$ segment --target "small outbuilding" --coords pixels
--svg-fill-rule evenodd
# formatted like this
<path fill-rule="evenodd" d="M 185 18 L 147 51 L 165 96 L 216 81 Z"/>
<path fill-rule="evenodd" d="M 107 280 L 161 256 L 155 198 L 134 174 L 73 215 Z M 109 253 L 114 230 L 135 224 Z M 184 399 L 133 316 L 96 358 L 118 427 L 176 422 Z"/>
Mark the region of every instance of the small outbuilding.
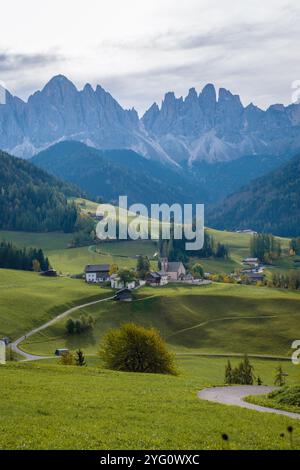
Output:
<path fill-rule="evenodd" d="M 57 277 L 58 275 L 56 270 L 52 269 L 48 269 L 47 271 L 44 271 L 40 273 L 42 276 L 51 277 Z"/>
<path fill-rule="evenodd" d="M 62 354 L 70 352 L 69 351 L 69 349 L 63 348 L 59 349 L 56 349 L 55 352 L 55 356 L 59 356 L 58 357 L 62 356 Z"/>
<path fill-rule="evenodd" d="M 129 302 L 133 300 L 133 294 L 131 290 L 132 289 L 125 288 L 120 290 L 119 290 L 114 297 L 114 300 L 119 301 L 124 301 Z"/>

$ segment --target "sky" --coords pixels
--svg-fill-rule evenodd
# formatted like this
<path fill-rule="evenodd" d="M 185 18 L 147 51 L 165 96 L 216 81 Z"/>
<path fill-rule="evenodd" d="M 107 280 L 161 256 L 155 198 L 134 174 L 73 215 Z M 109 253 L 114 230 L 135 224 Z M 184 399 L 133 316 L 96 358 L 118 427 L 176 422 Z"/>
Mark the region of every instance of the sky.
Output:
<path fill-rule="evenodd" d="M 177 96 L 186 96 L 189 88 L 194 87 L 200 92 L 206 83 L 214 83 L 217 88 L 225 87 L 235 94 L 239 94 L 244 105 L 251 102 L 265 109 L 273 103 L 289 104 L 292 100 L 292 84 L 300 79 L 299 53 L 300 49 L 300 0 L 252 0 L 248 2 L 237 0 L 45 0 L 10 0 L 0 5 L 1 30 L 0 55 L 0 80 L 13 94 L 25 99 L 37 89 L 41 89 L 52 76 L 59 74 L 66 75 L 80 90 L 86 82 L 94 86 L 99 84 L 113 95 L 124 108 L 135 107 L 141 115 L 154 101 L 160 104 L 166 91 L 174 91 Z"/>

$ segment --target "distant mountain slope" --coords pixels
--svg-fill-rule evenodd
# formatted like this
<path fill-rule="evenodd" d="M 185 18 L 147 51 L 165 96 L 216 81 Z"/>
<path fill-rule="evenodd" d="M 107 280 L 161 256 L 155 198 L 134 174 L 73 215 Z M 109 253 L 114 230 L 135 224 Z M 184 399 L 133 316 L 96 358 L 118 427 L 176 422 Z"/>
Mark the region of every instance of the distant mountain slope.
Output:
<path fill-rule="evenodd" d="M 300 104 L 293 104 L 286 107 L 280 104 L 272 105 L 265 111 L 251 104 L 245 107 L 238 96 L 223 88 L 217 92 L 212 84 L 206 85 L 200 93 L 191 87 L 186 97 L 177 98 L 173 92 L 166 93 L 161 105 L 153 104 L 141 119 L 133 108 L 129 110 L 123 109 L 111 95 L 99 85 L 94 89 L 88 83 L 82 90 L 78 90 L 72 82 L 62 75 L 58 75 L 50 80 L 41 91 L 35 92 L 26 102 L 6 92 L 6 103 L 0 105 L 0 147 L 13 154 L 27 158 L 52 145 L 63 140 L 76 140 L 99 149 L 131 149 L 144 156 L 174 166 L 194 166 L 195 162 L 221 162 L 234 160 L 245 156 L 280 155 L 292 155 L 300 151 Z"/>
<path fill-rule="evenodd" d="M 200 188 L 195 189 L 196 194 L 190 190 L 191 180 L 185 177 L 184 172 L 146 159 L 131 150 L 99 150 L 74 141 L 65 141 L 55 145 L 33 157 L 31 162 L 56 176 L 77 185 L 92 197 L 100 197 L 107 201 L 116 202 L 119 195 L 127 195 L 129 203 L 138 202 L 148 204 L 157 203 L 192 202 L 197 196 L 201 200 L 207 197 Z M 197 180 L 193 181 L 194 189 L 197 185 Z"/>
<path fill-rule="evenodd" d="M 221 201 L 230 194 L 238 190 L 243 186 L 255 179 L 262 176 L 279 167 L 285 162 L 289 160 L 289 156 L 251 155 L 249 155 L 235 160 L 223 162 L 217 162 L 213 164 L 205 162 L 195 162 L 192 169 L 186 168 L 186 174 L 192 174 L 194 180 L 196 180 L 199 187 L 203 188 L 207 196 L 207 200 L 201 201 L 207 204 L 215 203 Z"/>
<path fill-rule="evenodd" d="M 0 151 L 0 228 L 6 230 L 37 231 L 41 232 L 61 230 L 68 231 L 72 231 L 76 218 L 76 211 L 74 214 L 74 208 L 67 203 L 67 196 L 77 196 L 82 193 L 72 185 L 62 182 L 28 162 Z"/>
<path fill-rule="evenodd" d="M 255 180 L 237 192 L 227 197 L 223 203 L 211 209 L 207 219 L 207 223 L 215 228 L 224 229 L 250 228 L 259 231 L 267 232 L 284 236 L 293 236 L 300 235 L 300 155 L 295 157 L 286 164 L 265 176 Z"/>

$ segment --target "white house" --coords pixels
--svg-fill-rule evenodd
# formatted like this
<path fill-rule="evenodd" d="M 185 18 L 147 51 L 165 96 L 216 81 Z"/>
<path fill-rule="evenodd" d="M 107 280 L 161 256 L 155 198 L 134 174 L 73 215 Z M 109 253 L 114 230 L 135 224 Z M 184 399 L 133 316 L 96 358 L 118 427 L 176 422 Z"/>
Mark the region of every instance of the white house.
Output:
<path fill-rule="evenodd" d="M 91 283 L 99 283 L 107 281 L 110 277 L 109 275 L 110 265 L 106 264 L 102 264 L 104 265 L 87 265 L 85 268 L 85 278 L 86 282 Z"/>
<path fill-rule="evenodd" d="M 125 286 L 125 284 L 120 278 L 118 275 L 119 274 L 112 274 L 110 277 L 111 287 L 114 289 L 123 289 L 125 288 L 130 289 L 134 289 L 135 287 L 135 281 L 127 282 Z"/>
<path fill-rule="evenodd" d="M 243 265 L 245 265 L 257 267 L 259 266 L 259 259 L 257 258 L 249 258 L 251 257 L 243 259 Z"/>

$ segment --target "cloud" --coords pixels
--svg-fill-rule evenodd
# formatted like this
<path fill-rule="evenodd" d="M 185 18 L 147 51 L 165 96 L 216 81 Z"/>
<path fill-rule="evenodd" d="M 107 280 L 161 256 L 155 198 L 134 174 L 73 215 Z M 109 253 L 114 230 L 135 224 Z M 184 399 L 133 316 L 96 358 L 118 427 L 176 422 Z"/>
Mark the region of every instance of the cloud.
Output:
<path fill-rule="evenodd" d="M 189 0 L 188 4 L 171 0 L 134 1 L 130 8 L 120 0 L 112 0 L 108 2 L 88 1 L 93 2 L 93 8 L 87 8 L 83 20 L 80 0 L 74 0 L 78 7 L 70 10 L 66 4 L 61 4 L 58 18 L 52 2 L 58 4 L 59 0 L 45 0 L 36 11 L 36 0 L 28 0 L 17 20 L 8 14 L 19 2 L 11 0 L 4 7 L 8 21 L 3 25 L 2 46 L 0 53 L 0 78 L 6 82 L 8 89 L 25 99 L 34 91 L 43 87 L 47 80 L 58 73 L 66 75 L 81 88 L 85 83 L 100 84 L 106 89 L 126 108 L 134 106 L 142 113 L 155 101 L 159 103 L 167 91 L 174 91 L 177 96 L 186 95 L 189 88 L 194 86 L 199 92 L 208 81 L 219 87 L 225 87 L 240 95 L 245 105 L 252 101 L 260 107 L 266 107 L 273 102 L 291 102 L 291 83 L 300 78 L 297 55 L 300 45 L 299 25 L 300 21 L 300 9 L 299 0 L 283 0 L 240 2 L 233 0 Z M 22 40 L 26 36 L 25 54 Z M 27 32 L 29 19 L 32 27 Z M 99 29 L 99 16 L 103 20 Z M 116 10 L 123 14 L 115 15 Z M 10 24 L 14 20 L 14 29 Z"/>
<path fill-rule="evenodd" d="M 27 69 L 30 68 L 39 68 L 43 66 L 63 61 L 64 57 L 59 54 L 55 53 L 38 53 L 32 54 L 20 53 L 16 53 L 0 52 L 0 72 L 8 72 Z"/>

